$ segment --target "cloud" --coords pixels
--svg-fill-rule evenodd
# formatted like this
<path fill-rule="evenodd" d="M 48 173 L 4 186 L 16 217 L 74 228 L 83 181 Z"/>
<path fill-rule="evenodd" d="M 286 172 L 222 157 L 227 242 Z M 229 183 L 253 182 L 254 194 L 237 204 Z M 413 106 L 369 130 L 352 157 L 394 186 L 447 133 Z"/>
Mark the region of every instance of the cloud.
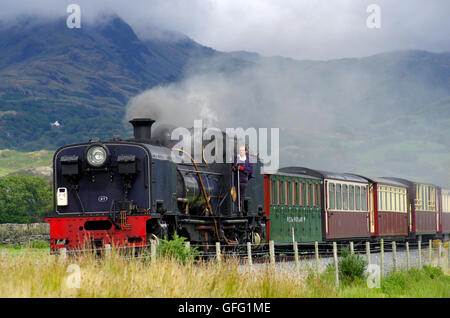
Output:
<path fill-rule="evenodd" d="M 224 51 L 244 50 L 258 52 L 267 56 L 277 55 L 303 59 L 325 59 L 371 55 L 379 52 L 402 49 L 421 49 L 433 51 L 450 51 L 450 42 L 446 31 L 450 28 L 448 16 L 450 9 L 450 2 L 446 0 L 439 0 L 427 2 L 420 0 L 363 0 L 359 1 L 343 0 L 330 1 L 326 0 L 257 0 L 225 0 L 221 1 L 209 0 L 135 0 L 131 2 L 115 0 L 100 0 L 96 1 L 80 0 L 44 0 L 38 1 L 26 0 L 2 0 L 0 19 L 13 22 L 22 14 L 36 14 L 44 17 L 67 16 L 66 9 L 67 5 L 75 2 L 82 7 L 82 20 L 88 23 L 98 21 L 101 16 L 112 12 L 116 13 L 132 26 L 141 37 L 161 36 L 161 32 L 154 32 L 155 28 L 185 34 L 200 43 Z M 370 13 L 366 12 L 368 5 L 374 3 L 381 7 L 381 29 L 367 29 L 366 20 Z"/>

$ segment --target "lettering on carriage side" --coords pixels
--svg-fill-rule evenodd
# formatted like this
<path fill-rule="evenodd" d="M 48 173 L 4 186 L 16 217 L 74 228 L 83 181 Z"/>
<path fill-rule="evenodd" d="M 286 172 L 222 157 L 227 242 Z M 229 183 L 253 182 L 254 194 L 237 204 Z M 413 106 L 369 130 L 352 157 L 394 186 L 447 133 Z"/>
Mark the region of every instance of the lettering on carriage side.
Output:
<path fill-rule="evenodd" d="M 306 217 L 287 217 L 287 222 L 290 223 L 301 223 L 306 221 Z"/>

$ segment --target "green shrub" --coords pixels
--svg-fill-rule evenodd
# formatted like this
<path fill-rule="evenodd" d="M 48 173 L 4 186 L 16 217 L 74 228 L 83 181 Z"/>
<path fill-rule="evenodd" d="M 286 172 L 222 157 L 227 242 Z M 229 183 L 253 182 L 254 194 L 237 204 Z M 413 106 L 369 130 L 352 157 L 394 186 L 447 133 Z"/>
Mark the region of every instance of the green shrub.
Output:
<path fill-rule="evenodd" d="M 29 248 L 44 249 L 50 248 L 50 244 L 46 241 L 42 240 L 35 240 L 37 241 L 32 241 L 28 243 L 28 246 Z"/>
<path fill-rule="evenodd" d="M 12 248 L 16 250 L 20 250 L 22 248 L 21 244 L 17 243 L 15 243 L 11 245 L 11 249 Z"/>
<path fill-rule="evenodd" d="M 192 247 L 186 248 L 186 238 L 178 236 L 179 235 L 175 232 L 173 236 L 172 240 L 161 239 L 158 247 L 157 252 L 159 256 L 174 259 L 178 262 L 185 264 L 189 263 L 194 261 L 196 257 L 198 257 L 200 253 L 197 247 Z"/>
<path fill-rule="evenodd" d="M 405 272 L 403 271 L 394 271 L 388 275 L 382 280 L 381 284 L 382 292 L 391 296 L 396 295 L 401 295 L 405 291 L 407 283 L 408 278 Z"/>
<path fill-rule="evenodd" d="M 14 175 L 0 178 L 0 223 L 29 223 L 42 222 L 45 216 L 49 215 L 52 210 L 52 190 L 51 186 L 45 179 L 38 177 L 22 175 Z"/>
<path fill-rule="evenodd" d="M 444 274 L 441 268 L 442 267 L 434 267 L 426 266 L 427 265 L 423 266 L 423 269 L 425 273 L 429 278 L 434 279 L 442 277 Z"/>
<path fill-rule="evenodd" d="M 342 282 L 346 284 L 363 281 L 365 277 L 365 273 L 367 265 L 365 260 L 360 256 L 355 254 L 351 254 L 348 248 L 344 248 L 341 252 L 341 256 L 342 256 L 339 260 L 338 264 L 339 272 L 339 277 Z"/>

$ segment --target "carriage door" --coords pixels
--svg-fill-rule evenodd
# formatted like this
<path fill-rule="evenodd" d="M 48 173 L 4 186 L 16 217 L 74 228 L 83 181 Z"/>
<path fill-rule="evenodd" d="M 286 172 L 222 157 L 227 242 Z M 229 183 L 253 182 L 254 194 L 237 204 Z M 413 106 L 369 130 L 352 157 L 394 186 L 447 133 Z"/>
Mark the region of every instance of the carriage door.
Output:
<path fill-rule="evenodd" d="M 375 234 L 375 221 L 374 210 L 375 212 L 374 203 L 374 188 L 373 184 L 370 184 L 369 193 L 369 218 L 370 234 L 373 235 Z"/>

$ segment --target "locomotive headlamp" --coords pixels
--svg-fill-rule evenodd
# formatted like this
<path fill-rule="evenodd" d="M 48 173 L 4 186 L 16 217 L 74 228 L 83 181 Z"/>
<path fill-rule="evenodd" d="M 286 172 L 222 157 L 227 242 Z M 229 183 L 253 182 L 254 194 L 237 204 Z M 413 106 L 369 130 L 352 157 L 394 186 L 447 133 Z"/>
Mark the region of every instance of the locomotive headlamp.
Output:
<path fill-rule="evenodd" d="M 100 145 L 96 145 L 89 148 L 86 154 L 86 158 L 89 165 L 93 167 L 100 167 L 104 165 L 108 157 L 108 152 L 106 148 Z"/>

